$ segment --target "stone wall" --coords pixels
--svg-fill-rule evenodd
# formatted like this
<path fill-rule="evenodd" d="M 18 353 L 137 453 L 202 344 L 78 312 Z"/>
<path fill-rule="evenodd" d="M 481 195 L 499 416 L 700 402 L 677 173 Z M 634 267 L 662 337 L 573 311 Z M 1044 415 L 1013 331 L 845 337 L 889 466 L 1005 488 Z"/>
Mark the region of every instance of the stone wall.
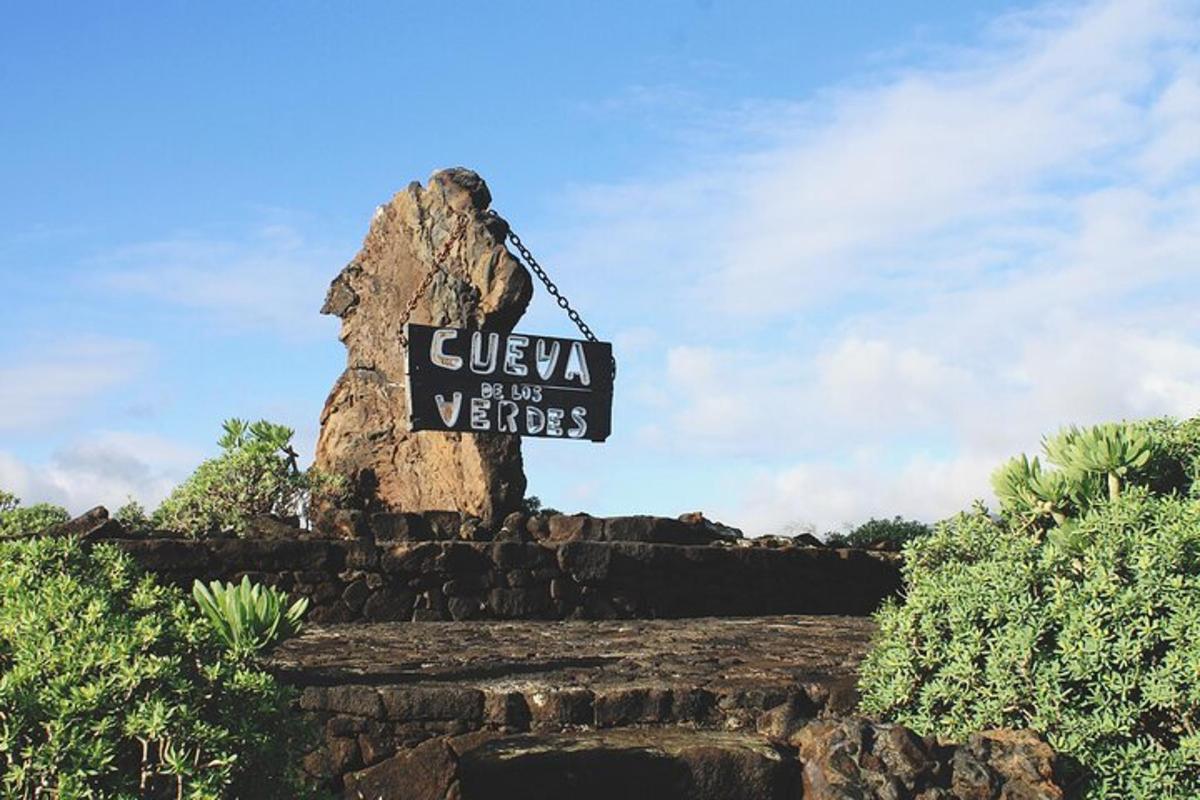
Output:
<path fill-rule="evenodd" d="M 668 618 L 781 614 L 868 614 L 900 588 L 899 559 L 892 554 L 813 547 L 693 546 L 626 541 L 500 542 L 430 541 L 377 544 L 369 540 L 273 539 L 185 539 L 151 538 L 112 540 L 159 577 L 188 588 L 194 579 L 238 580 L 244 575 L 311 599 L 308 620 L 314 623 L 423 620 Z"/>

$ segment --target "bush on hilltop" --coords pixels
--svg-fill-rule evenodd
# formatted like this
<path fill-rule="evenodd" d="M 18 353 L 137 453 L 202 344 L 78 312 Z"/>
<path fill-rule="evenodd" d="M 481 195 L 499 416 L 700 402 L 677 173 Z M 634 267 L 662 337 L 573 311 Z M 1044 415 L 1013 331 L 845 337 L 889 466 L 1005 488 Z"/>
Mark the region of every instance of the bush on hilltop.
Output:
<path fill-rule="evenodd" d="M 69 520 L 70 516 L 65 508 L 47 503 L 40 503 L 29 506 L 22 506 L 19 498 L 15 495 L 0 489 L 0 538 L 12 537 L 36 533 L 54 525 Z"/>
<path fill-rule="evenodd" d="M 227 531 L 242 534 L 255 516 L 272 514 L 284 517 L 300 517 L 306 513 L 311 496 L 315 493 L 335 495 L 341 491 L 341 480 L 312 469 L 301 471 L 296 464 L 297 455 L 290 444 L 295 431 L 290 428 L 263 420 L 251 423 L 233 417 L 223 423 L 224 432 L 218 442 L 223 451 L 217 457 L 204 461 L 186 481 L 176 488 L 153 514 L 152 521 L 157 528 L 196 537 Z"/>
<path fill-rule="evenodd" d="M 1087 798 L 1196 798 L 1200 793 L 1200 503 L 1195 498 L 1200 424 L 1158 421 L 1067 430 L 1046 442 L 1046 453 L 1058 470 L 1044 469 L 1037 460 L 1020 457 L 1003 466 L 995 478 L 1004 514 L 997 519 L 980 507 L 938 525 L 931 535 L 915 539 L 904 548 L 906 590 L 903 602 L 891 601 L 877 614 L 880 631 L 862 670 L 863 708 L 923 732 L 960 740 L 973 731 L 998 726 L 1029 727 L 1044 734 L 1055 748 L 1077 759 L 1090 773 Z"/>

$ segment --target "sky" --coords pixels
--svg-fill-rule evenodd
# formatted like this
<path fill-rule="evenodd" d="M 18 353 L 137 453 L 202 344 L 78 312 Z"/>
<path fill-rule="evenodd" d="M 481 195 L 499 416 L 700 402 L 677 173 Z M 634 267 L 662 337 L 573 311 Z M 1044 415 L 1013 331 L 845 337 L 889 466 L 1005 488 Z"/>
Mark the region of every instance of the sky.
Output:
<path fill-rule="evenodd" d="M 1090 3 L 900 2 L 893 3 L 706 2 L 4 3 L 0 70 L 0 487 L 77 511 L 134 497 L 152 508 L 215 447 L 221 420 L 236 415 L 292 425 L 302 457 L 311 457 L 322 403 L 346 361 L 336 319 L 318 314 L 328 283 L 356 253 L 376 205 L 443 166 L 469 166 L 488 180 L 497 210 L 506 217 L 599 336 L 614 343 L 618 367 L 612 437 L 604 444 L 525 439 L 529 492 L 564 512 L 704 514 L 757 535 L 812 527 L 822 532 L 893 514 L 932 522 L 988 496 L 989 473 L 1063 424 L 1200 412 L 1200 2 L 1119 1 Z M 571 324 L 540 290 L 519 329 L 571 337 Z"/>

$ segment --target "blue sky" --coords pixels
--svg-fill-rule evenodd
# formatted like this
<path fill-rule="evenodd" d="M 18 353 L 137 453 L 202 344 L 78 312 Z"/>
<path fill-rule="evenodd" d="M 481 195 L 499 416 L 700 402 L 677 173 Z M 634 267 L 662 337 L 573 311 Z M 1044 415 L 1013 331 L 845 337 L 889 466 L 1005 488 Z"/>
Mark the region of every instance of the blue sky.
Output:
<path fill-rule="evenodd" d="M 345 360 L 335 320 L 317 315 L 327 283 L 356 252 L 374 207 L 406 184 L 444 166 L 469 165 L 489 180 L 497 209 L 510 220 L 600 336 L 615 341 L 620 367 L 613 436 L 606 445 L 526 441 L 530 490 L 560 509 L 674 514 L 697 509 L 758 534 L 802 523 L 829 529 L 885 513 L 936 519 L 985 494 L 989 469 L 1063 423 L 1200 410 L 1200 9 L 1195 2 L 802 4 L 712 3 L 9 4 L 0 40 L 0 276 L 0 486 L 79 509 L 135 496 L 152 505 L 208 453 L 224 416 L 266 416 L 295 426 L 302 451 L 311 453 L 320 406 Z M 568 336 L 573 329 L 541 293 L 520 328 Z"/>

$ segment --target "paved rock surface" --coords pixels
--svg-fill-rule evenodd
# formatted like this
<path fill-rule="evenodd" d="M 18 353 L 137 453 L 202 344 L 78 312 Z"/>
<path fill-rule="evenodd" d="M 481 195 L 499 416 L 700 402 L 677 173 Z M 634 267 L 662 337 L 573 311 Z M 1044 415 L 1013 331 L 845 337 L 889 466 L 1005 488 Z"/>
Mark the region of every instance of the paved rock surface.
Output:
<path fill-rule="evenodd" d="M 812 682 L 831 683 L 854 677 L 874 628 L 869 618 L 824 616 L 778 616 L 755 618 L 709 618 L 667 620 L 370 624 L 311 628 L 273 651 L 272 665 L 294 682 L 309 685 L 348 683 L 459 683 L 493 688 L 584 685 L 593 688 L 637 682 L 732 686 L 763 686 Z"/>
<path fill-rule="evenodd" d="M 505 223 L 485 215 L 491 197 L 483 180 L 470 170 L 454 169 L 435 172 L 426 188 L 415 182 L 378 209 L 360 252 L 332 282 L 322 312 L 342 318 L 341 339 L 347 347 L 348 366 L 331 391 L 322 413 L 315 463 L 321 469 L 351 477 L 360 497 L 374 508 L 401 511 L 452 510 L 471 514 L 492 525 L 518 506 L 525 489 L 519 438 L 513 436 L 409 433 L 405 380 L 406 354 L 398 333 L 408 302 L 430 270 L 436 270 L 434 280 L 419 299 L 409 322 L 510 331 L 524 311 L 533 291 L 529 274 L 504 247 Z M 453 240 L 445 263 L 435 264 L 448 240 Z M 453 239 L 460 223 L 465 224 L 461 237 Z"/>

